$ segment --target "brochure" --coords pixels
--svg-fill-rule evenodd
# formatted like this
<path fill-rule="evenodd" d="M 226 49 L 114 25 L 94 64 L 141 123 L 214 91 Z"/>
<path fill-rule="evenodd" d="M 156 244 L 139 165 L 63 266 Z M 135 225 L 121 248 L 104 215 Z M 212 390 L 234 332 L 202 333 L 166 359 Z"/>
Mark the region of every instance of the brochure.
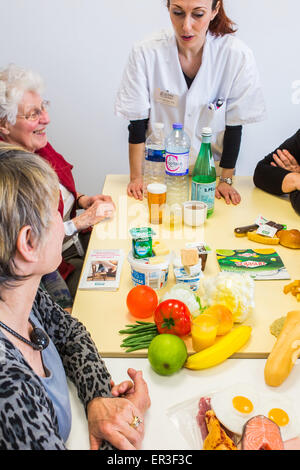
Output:
<path fill-rule="evenodd" d="M 106 249 L 95 249 L 90 252 L 79 286 L 79 289 L 97 289 L 106 291 L 117 290 L 120 283 L 120 278 L 124 257 L 124 253 L 122 250 Z"/>
<path fill-rule="evenodd" d="M 277 252 L 271 248 L 258 249 L 253 250 L 251 249 L 217 249 L 216 252 L 217 258 L 221 271 L 240 273 L 246 273 L 256 280 L 265 280 L 290 279 L 290 276 L 281 259 Z"/>

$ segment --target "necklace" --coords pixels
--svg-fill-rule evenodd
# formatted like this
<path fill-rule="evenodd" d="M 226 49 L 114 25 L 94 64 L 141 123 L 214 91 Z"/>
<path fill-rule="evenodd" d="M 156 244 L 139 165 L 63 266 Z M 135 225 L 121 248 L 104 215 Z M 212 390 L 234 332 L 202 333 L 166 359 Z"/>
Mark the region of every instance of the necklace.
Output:
<path fill-rule="evenodd" d="M 17 338 L 30 346 L 35 350 L 41 351 L 45 349 L 49 344 L 49 338 L 45 331 L 44 332 L 41 328 L 35 327 L 35 326 L 31 320 L 29 320 L 29 321 L 33 327 L 33 329 L 31 333 L 30 334 L 30 340 L 28 340 L 2 322 L 0 320 L 0 326 L 2 327 L 10 333 Z"/>

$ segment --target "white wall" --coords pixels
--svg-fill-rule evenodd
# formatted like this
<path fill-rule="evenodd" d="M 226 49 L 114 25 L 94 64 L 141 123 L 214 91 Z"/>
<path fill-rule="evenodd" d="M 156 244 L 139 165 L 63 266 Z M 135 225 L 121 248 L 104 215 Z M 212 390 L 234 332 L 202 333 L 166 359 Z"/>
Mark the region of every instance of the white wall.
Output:
<path fill-rule="evenodd" d="M 115 95 L 129 51 L 133 42 L 156 30 L 170 25 L 164 0 L 1 0 L 1 66 L 13 62 L 39 71 L 45 79 L 47 86 L 46 96 L 51 100 L 51 122 L 48 133 L 50 142 L 74 165 L 74 175 L 78 190 L 91 194 L 101 190 L 105 174 L 112 173 L 128 173 L 127 123 L 113 114 L 113 107 Z M 300 0 L 224 0 L 228 13 L 239 27 L 238 35 L 254 50 L 260 72 L 268 109 L 268 120 L 263 123 L 246 126 L 238 166 L 238 174 L 251 174 L 256 162 L 299 127 L 300 97 L 300 82 L 298 84 L 298 92 L 291 87 L 300 81 L 299 30 Z"/>

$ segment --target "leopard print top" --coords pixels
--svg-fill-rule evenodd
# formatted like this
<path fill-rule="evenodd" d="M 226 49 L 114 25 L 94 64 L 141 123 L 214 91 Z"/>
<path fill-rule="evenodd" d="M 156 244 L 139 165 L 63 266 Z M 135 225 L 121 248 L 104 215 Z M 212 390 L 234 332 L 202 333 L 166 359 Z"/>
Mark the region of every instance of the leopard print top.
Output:
<path fill-rule="evenodd" d="M 9 449 L 56 450 L 65 449 L 65 445 L 59 434 L 57 417 L 51 400 L 38 376 L 28 364 L 19 350 L 0 332 L 0 450 Z M 39 289 L 33 306 L 33 312 L 55 345 L 62 360 L 67 377 L 76 385 L 79 398 L 86 409 L 88 402 L 96 397 L 111 397 L 110 376 L 88 332 L 82 324 L 55 304 L 47 293 Z M 104 443 L 102 448 L 107 449 L 112 448 L 109 443 Z"/>

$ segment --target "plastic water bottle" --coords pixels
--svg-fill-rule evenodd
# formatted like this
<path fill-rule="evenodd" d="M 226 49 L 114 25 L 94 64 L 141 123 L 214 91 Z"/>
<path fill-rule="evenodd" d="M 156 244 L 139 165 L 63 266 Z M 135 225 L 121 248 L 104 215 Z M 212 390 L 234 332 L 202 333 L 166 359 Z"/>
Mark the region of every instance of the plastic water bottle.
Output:
<path fill-rule="evenodd" d="M 166 167 L 165 167 L 167 191 L 167 199 L 166 201 L 169 206 L 176 204 L 181 204 L 189 199 L 189 179 L 188 175 L 189 171 L 189 156 L 191 143 L 188 135 L 184 132 L 182 123 L 174 123 L 172 131 L 166 139 Z"/>
<path fill-rule="evenodd" d="M 202 129 L 202 141 L 199 153 L 192 176 L 191 199 L 201 201 L 208 205 L 207 217 L 209 217 L 213 214 L 215 197 L 216 181 L 216 173 L 214 160 L 211 148 L 211 143 L 212 129 L 207 127 Z"/>
<path fill-rule="evenodd" d="M 153 131 L 148 137 L 145 144 L 144 179 L 143 177 L 144 197 L 148 196 L 147 195 L 147 188 L 148 184 L 156 183 L 165 184 L 165 145 L 164 124 L 159 122 L 155 123 L 154 122 Z"/>

